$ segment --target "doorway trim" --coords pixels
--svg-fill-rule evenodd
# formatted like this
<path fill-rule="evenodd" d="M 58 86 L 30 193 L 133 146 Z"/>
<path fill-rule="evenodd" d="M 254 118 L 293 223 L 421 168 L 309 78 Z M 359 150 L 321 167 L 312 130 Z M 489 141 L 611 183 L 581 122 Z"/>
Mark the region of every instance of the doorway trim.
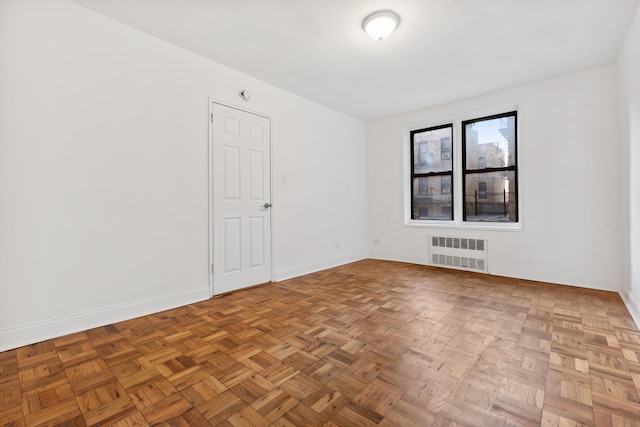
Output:
<path fill-rule="evenodd" d="M 212 97 L 208 97 L 208 112 L 207 116 L 208 130 L 207 159 L 208 166 L 207 171 L 208 197 L 208 266 L 209 298 L 215 297 L 214 290 L 214 220 L 213 215 L 214 209 L 213 154 L 214 150 L 213 143 L 213 109 L 215 105 L 221 106 L 238 110 L 247 113 L 259 116 L 269 120 L 269 162 L 270 168 L 269 185 L 271 204 L 275 201 L 273 185 L 273 118 L 269 115 L 228 103 L 220 101 Z M 272 207 L 269 220 L 270 228 L 269 239 L 271 263 L 270 270 L 270 282 L 274 281 L 275 258 L 273 237 L 274 233 L 274 211 Z"/>

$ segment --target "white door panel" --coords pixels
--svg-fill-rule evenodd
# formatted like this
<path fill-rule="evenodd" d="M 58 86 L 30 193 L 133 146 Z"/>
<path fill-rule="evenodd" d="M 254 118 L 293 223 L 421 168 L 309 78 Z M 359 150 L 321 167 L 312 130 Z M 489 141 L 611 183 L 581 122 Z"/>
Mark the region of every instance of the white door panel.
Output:
<path fill-rule="evenodd" d="M 269 205 L 271 201 L 270 162 L 270 119 L 261 116 L 215 103 L 211 103 L 212 119 L 212 160 L 213 199 L 212 204 L 213 294 L 215 295 L 271 281 L 271 222 Z"/>

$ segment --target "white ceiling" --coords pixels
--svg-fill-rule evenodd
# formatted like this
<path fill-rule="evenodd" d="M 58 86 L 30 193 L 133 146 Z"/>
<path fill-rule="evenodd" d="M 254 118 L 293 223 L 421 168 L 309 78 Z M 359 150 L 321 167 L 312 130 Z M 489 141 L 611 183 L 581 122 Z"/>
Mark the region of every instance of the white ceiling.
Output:
<path fill-rule="evenodd" d="M 614 62 L 626 35 L 639 0 L 74 0 L 76 3 L 203 56 L 291 92 L 367 121 L 428 107 L 530 82 L 580 71 Z M 361 28 L 362 21 L 370 12 L 391 8 L 401 16 L 400 26 L 388 39 L 378 42 L 368 38 Z"/>

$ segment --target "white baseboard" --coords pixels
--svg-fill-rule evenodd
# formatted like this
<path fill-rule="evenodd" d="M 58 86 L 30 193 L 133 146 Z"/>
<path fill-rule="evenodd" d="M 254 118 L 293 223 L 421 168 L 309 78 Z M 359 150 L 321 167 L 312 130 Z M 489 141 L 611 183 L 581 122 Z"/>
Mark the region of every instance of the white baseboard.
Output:
<path fill-rule="evenodd" d="M 350 257 L 340 258 L 321 263 L 300 266 L 296 266 L 274 271 L 274 281 L 278 282 L 281 281 L 297 277 L 331 268 L 362 260 L 368 257 L 365 255 L 356 255 Z"/>
<path fill-rule="evenodd" d="M 68 316 L 11 328 L 0 330 L 0 352 L 81 331 L 114 323 L 174 308 L 209 299 L 209 287 L 164 295 Z M 491 273 L 509 277 L 563 284 L 587 288 L 619 292 L 635 323 L 640 329 L 640 308 L 634 301 L 633 295 L 620 291 L 621 283 L 612 280 L 544 272 L 503 268 L 492 268 Z M 379 254 L 365 255 L 336 259 L 322 263 L 286 268 L 274 272 L 274 281 L 280 281 L 335 267 L 368 258 L 428 265 L 428 258 L 393 254 Z"/>
<path fill-rule="evenodd" d="M 76 314 L 6 329 L 0 330 L 0 352 L 81 331 L 114 323 L 170 309 L 205 300 L 209 298 L 209 289 L 207 285 L 207 287 L 150 298 Z"/>
<path fill-rule="evenodd" d="M 568 285 L 585 288 L 610 291 L 615 292 L 620 292 L 623 284 L 619 281 L 602 278 L 558 273 L 514 268 L 493 263 L 489 263 L 489 274 L 521 279 Z M 421 257 L 393 254 L 385 253 L 374 253 L 368 258 L 383 260 L 404 262 L 425 265 L 430 265 L 429 260 L 427 256 Z"/>
<path fill-rule="evenodd" d="M 620 292 L 621 297 L 637 327 L 640 329 L 640 306 L 634 302 L 634 297 L 633 299 L 634 294 L 632 294 L 625 292 Z M 635 298 L 635 300 L 640 300 L 640 298 Z"/>
<path fill-rule="evenodd" d="M 402 262 L 421 265 L 429 265 L 429 261 L 428 256 L 425 255 L 424 257 L 410 256 L 394 254 L 388 254 L 373 253 L 375 254 L 370 254 L 369 258 L 372 259 L 388 261 Z"/>
<path fill-rule="evenodd" d="M 591 289 L 602 290 L 619 293 L 623 301 L 631 315 L 637 327 L 640 329 L 640 304 L 634 303 L 633 295 L 621 291 L 623 284 L 619 281 L 587 276 L 560 274 L 561 273 L 539 271 L 518 269 L 493 264 L 490 268 L 490 274 L 549 283 L 560 284 Z M 404 262 L 425 265 L 429 265 L 429 260 L 425 257 L 408 256 L 393 254 L 371 254 L 369 258 L 383 260 Z M 640 297 L 636 299 L 640 302 Z"/>
<path fill-rule="evenodd" d="M 509 266 L 492 264 L 490 262 L 490 274 L 508 277 L 565 285 L 591 289 L 609 291 L 619 293 L 622 288 L 622 281 L 616 280 L 582 275 L 524 269 L 514 268 Z"/>

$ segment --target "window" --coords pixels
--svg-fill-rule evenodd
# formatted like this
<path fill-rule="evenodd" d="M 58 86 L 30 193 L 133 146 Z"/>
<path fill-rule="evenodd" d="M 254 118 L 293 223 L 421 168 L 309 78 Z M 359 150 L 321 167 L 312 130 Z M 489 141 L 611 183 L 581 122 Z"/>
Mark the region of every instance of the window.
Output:
<path fill-rule="evenodd" d="M 517 163 L 517 111 L 475 119 L 462 122 L 462 154 L 463 220 L 477 222 L 518 222 Z"/>
<path fill-rule="evenodd" d="M 444 138 L 440 140 L 441 158 L 441 159 L 446 160 L 451 159 L 452 146 L 452 142 L 451 137 L 447 137 L 449 138 Z"/>
<path fill-rule="evenodd" d="M 447 194 L 451 193 L 451 176 L 446 175 L 441 177 L 441 194 Z"/>
<path fill-rule="evenodd" d="M 449 123 L 417 129 L 408 129 L 410 158 L 410 182 L 406 183 L 406 223 L 418 225 L 423 221 L 443 222 L 447 225 L 472 225 L 515 229 L 520 228 L 519 211 L 517 151 L 518 145 L 517 106 L 498 114 L 487 116 L 479 114 L 469 120 L 456 119 Z"/>
<path fill-rule="evenodd" d="M 478 197 L 482 199 L 485 199 L 487 196 L 487 183 L 483 181 L 478 183 Z"/>
<path fill-rule="evenodd" d="M 411 218 L 423 220 L 453 220 L 453 157 L 452 152 L 453 124 L 410 131 L 411 157 Z"/>

